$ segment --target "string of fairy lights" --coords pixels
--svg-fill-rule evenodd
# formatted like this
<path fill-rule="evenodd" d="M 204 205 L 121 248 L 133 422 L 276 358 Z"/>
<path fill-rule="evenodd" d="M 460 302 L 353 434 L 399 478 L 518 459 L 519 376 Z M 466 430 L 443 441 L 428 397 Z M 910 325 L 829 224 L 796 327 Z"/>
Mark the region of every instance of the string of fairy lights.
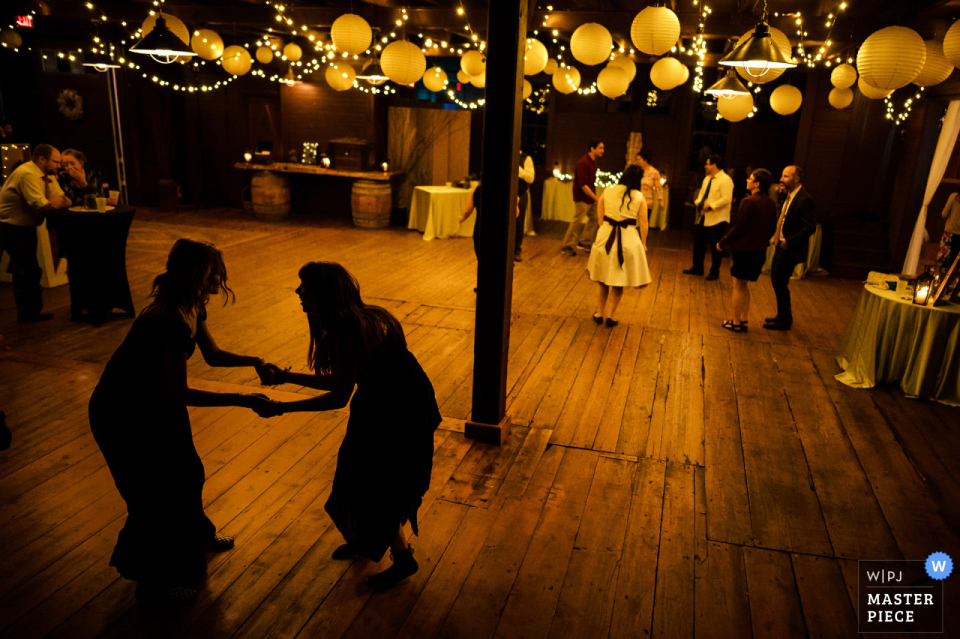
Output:
<path fill-rule="evenodd" d="M 689 48 L 685 48 L 682 43 L 682 39 L 674 49 L 674 53 L 678 47 L 680 53 L 689 55 L 696 58 L 692 90 L 696 93 L 701 93 L 704 85 L 703 76 L 703 70 L 705 63 L 707 51 L 706 42 L 704 37 L 706 21 L 707 16 L 713 11 L 707 5 L 699 2 L 699 0 L 693 0 L 693 5 L 697 8 L 698 14 L 698 27 L 695 35 Z"/>

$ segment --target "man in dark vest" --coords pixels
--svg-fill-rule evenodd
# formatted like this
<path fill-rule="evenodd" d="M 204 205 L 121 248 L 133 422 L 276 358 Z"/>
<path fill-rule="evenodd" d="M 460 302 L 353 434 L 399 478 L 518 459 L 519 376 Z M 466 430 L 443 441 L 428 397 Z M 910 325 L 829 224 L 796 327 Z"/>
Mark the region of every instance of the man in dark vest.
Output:
<path fill-rule="evenodd" d="M 780 182 L 785 198 L 775 233 L 769 243 L 776 246 L 771 268 L 771 279 L 777 303 L 777 315 L 771 318 L 766 318 L 764 328 L 771 330 L 790 330 L 793 320 L 790 294 L 788 287 L 790 279 L 796 265 L 807 260 L 808 239 L 816 230 L 815 206 L 811 196 L 801 185 L 803 169 L 799 166 L 793 165 L 784 168 Z"/>

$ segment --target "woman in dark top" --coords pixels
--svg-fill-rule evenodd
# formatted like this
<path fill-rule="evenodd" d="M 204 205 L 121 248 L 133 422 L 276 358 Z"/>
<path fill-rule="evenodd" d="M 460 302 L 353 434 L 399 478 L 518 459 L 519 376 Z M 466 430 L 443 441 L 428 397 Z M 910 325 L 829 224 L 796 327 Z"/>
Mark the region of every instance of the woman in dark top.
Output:
<path fill-rule="evenodd" d="M 62 171 L 58 177 L 58 181 L 65 195 L 77 206 L 84 206 L 84 195 L 91 195 L 98 197 L 106 197 L 108 185 L 102 183 L 100 173 L 89 168 L 85 154 L 75 149 L 68 149 L 62 152 Z M 116 200 L 108 198 L 108 204 L 116 205 Z"/>
<path fill-rule="evenodd" d="M 766 194 L 772 180 L 770 172 L 761 168 L 753 171 L 746 180 L 746 189 L 751 194 L 742 200 L 732 226 L 717 244 L 718 250 L 729 250 L 734 258 L 730 273 L 734 277 L 733 302 L 733 319 L 724 321 L 722 327 L 735 332 L 747 331 L 750 295 L 748 283 L 757 281 L 765 261 L 769 239 L 775 232 L 777 220 L 776 205 Z"/>
<path fill-rule="evenodd" d="M 207 327 L 205 306 L 210 296 L 219 293 L 226 301 L 233 294 L 226 284 L 227 275 L 221 253 L 211 244 L 180 238 L 171 249 L 165 272 L 154 279 L 151 304 L 142 312 L 107 365 L 91 399 L 89 409 L 91 429 L 129 512 L 110 562 L 126 578 L 137 581 L 137 598 L 145 603 L 173 604 L 190 603 L 196 596 L 195 585 L 206 569 L 205 552 L 227 550 L 233 546 L 233 538 L 217 534 L 214 524 L 204 514 L 202 500 L 204 468 L 194 445 L 187 406 L 244 406 L 266 415 L 272 402 L 264 396 L 208 392 L 188 387 L 187 361 L 198 344 L 206 362 L 213 366 L 255 366 L 264 380 L 272 380 L 263 359 L 230 353 L 219 349 Z"/>
<path fill-rule="evenodd" d="M 345 436 L 339 451 L 331 495 L 324 507 L 347 542 L 334 551 L 333 559 L 351 559 L 360 555 L 378 563 L 389 546 L 394 564 L 369 580 L 375 589 L 390 588 L 419 569 L 402 528 L 407 521 L 418 535 L 417 512 L 431 481 L 434 432 L 441 421 L 433 387 L 414 356 L 408 350 L 400 323 L 385 309 L 362 302 L 357 281 L 339 263 L 310 262 L 300 270 L 301 285 L 296 289 L 309 322 L 310 338 L 307 361 L 314 374 L 294 374 L 271 365 L 275 382 L 296 384 L 330 392 L 313 398 L 276 404 L 279 412 L 338 410 L 350 402 L 350 415 Z"/>

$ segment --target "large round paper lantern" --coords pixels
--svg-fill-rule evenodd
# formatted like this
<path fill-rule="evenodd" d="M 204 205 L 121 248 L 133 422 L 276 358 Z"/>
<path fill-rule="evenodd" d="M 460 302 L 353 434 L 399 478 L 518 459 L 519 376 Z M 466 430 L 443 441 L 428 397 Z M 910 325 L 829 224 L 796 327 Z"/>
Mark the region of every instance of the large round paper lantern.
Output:
<path fill-rule="evenodd" d="M 532 84 L 528 80 L 524 79 L 523 81 L 522 94 L 524 100 L 529 98 L 532 93 Z"/>
<path fill-rule="evenodd" d="M 547 61 L 543 71 L 548 75 L 553 75 L 559 66 L 557 61 L 550 57 Z"/>
<path fill-rule="evenodd" d="M 781 115 L 789 115 L 794 113 L 801 107 L 803 96 L 799 89 L 791 85 L 782 85 L 774 90 L 770 96 L 770 105 L 773 111 Z"/>
<path fill-rule="evenodd" d="M 353 87 L 356 77 L 356 73 L 352 66 L 346 62 L 334 63 L 326 69 L 325 78 L 329 86 L 337 91 L 344 91 Z"/>
<path fill-rule="evenodd" d="M 632 82 L 636 74 L 636 65 L 631 58 L 624 56 L 619 56 L 610 61 L 607 66 L 614 66 L 623 69 L 627 74 L 629 82 Z"/>
<path fill-rule="evenodd" d="M 532 75 L 538 73 L 544 69 L 548 59 L 548 53 L 545 46 L 536 38 L 527 38 L 526 43 L 524 61 L 524 75 Z"/>
<path fill-rule="evenodd" d="M 828 99 L 829 103 L 836 109 L 843 109 L 849 106 L 852 102 L 854 98 L 854 94 L 852 90 L 848 88 L 833 88 L 829 94 Z"/>
<path fill-rule="evenodd" d="M 876 88 L 866 83 L 862 77 L 860 77 L 857 82 L 858 89 L 860 90 L 861 94 L 870 99 L 883 99 L 890 95 L 893 91 L 887 91 Z"/>
<path fill-rule="evenodd" d="M 191 41 L 191 47 L 193 51 L 197 53 L 199 57 L 211 61 L 217 59 L 223 53 L 224 47 L 222 38 L 214 31 L 207 29 L 201 29 L 195 33 Z"/>
<path fill-rule="evenodd" d="M 162 15 L 168 29 L 176 35 L 185 45 L 190 45 L 190 32 L 181 19 L 163 11 Z M 158 15 L 154 14 L 147 17 L 142 24 L 141 28 L 143 37 L 152 31 L 155 25 Z"/>
<path fill-rule="evenodd" d="M 849 89 L 857 80 L 858 75 L 856 70 L 851 64 L 843 64 L 836 67 L 831 73 L 831 82 L 833 86 L 839 89 Z"/>
<path fill-rule="evenodd" d="M 943 41 L 943 52 L 946 59 L 955 67 L 960 67 L 960 20 L 957 20 L 948 30 Z"/>
<path fill-rule="evenodd" d="M 22 38 L 15 30 L 11 29 L 0 31 L 0 46 L 7 48 L 16 49 L 20 47 L 23 43 Z"/>
<path fill-rule="evenodd" d="M 630 82 L 628 75 L 622 68 L 614 66 L 608 66 L 599 72 L 597 83 L 597 87 L 600 93 L 609 98 L 614 99 L 619 97 L 625 94 L 629 86 Z"/>
<path fill-rule="evenodd" d="M 425 72 L 423 76 L 423 83 L 426 88 L 431 91 L 436 92 L 440 91 L 446 88 L 448 81 L 447 74 L 439 67 L 433 67 Z"/>
<path fill-rule="evenodd" d="M 260 46 L 255 53 L 255 56 L 258 61 L 263 64 L 269 64 L 273 59 L 274 55 L 273 51 L 270 47 L 266 46 Z"/>
<path fill-rule="evenodd" d="M 474 76 L 479 75 L 485 71 L 485 57 L 481 52 L 474 50 L 470 50 L 463 54 L 461 58 L 461 69 L 469 75 Z"/>
<path fill-rule="evenodd" d="M 926 47 L 921 36 L 911 29 L 899 26 L 891 26 L 879 30 L 868 37 L 860 48 L 857 57 L 857 66 L 861 79 L 872 87 L 887 91 L 893 91 L 910 83 L 921 73 L 926 57 Z"/>
<path fill-rule="evenodd" d="M 640 51 L 649 55 L 659 56 L 669 51 L 678 41 L 680 34 L 680 21 L 674 12 L 668 8 L 651 6 L 644 9 L 634 18 L 631 28 L 631 38 L 634 44 Z"/>
<path fill-rule="evenodd" d="M 286 56 L 287 60 L 291 62 L 296 62 L 300 60 L 302 56 L 302 50 L 300 46 L 292 42 L 284 46 L 283 51 L 283 55 Z"/>
<path fill-rule="evenodd" d="M 938 42 L 934 40 L 925 41 L 926 51 L 926 56 L 924 65 L 920 73 L 912 82 L 918 86 L 925 87 L 933 86 L 941 83 L 949 77 L 954 68 L 946 58 L 943 53 L 942 45 Z"/>
<path fill-rule="evenodd" d="M 471 82 L 472 76 L 471 76 L 461 69 L 461 70 L 457 72 L 457 79 L 460 83 L 465 84 Z"/>
<path fill-rule="evenodd" d="M 681 85 L 686 83 L 690 76 L 690 72 L 689 67 L 685 66 L 687 65 L 682 65 L 683 76 L 683 80 L 681 81 Z"/>
<path fill-rule="evenodd" d="M 354 14 L 344 14 L 335 20 L 331 28 L 331 38 L 338 50 L 346 52 L 351 55 L 357 55 L 364 52 L 370 45 L 372 41 L 372 30 L 364 18 Z"/>
<path fill-rule="evenodd" d="M 571 36 L 570 45 L 571 53 L 575 59 L 584 64 L 595 65 L 602 63 L 608 59 L 613 46 L 612 37 L 608 30 L 603 26 L 597 23 L 585 23 L 576 29 Z"/>
<path fill-rule="evenodd" d="M 221 65 L 224 70 L 233 75 L 238 76 L 242 75 L 248 72 L 252 65 L 252 60 L 248 51 L 240 46 L 234 45 L 226 48 L 223 53 L 221 59 Z"/>
<path fill-rule="evenodd" d="M 738 122 L 748 117 L 753 110 L 754 102 L 752 94 L 741 94 L 730 98 L 720 99 L 718 102 L 718 111 L 723 118 L 731 122 Z"/>
<path fill-rule="evenodd" d="M 410 42 L 401 40 L 392 42 L 385 47 L 381 56 L 380 63 L 384 73 L 389 79 L 398 84 L 407 85 L 415 83 L 422 77 L 426 67 L 426 58 L 418 46 Z"/>
<path fill-rule="evenodd" d="M 485 88 L 486 71 L 483 71 L 480 75 L 472 76 L 470 81 L 475 87 L 480 88 Z"/>
<path fill-rule="evenodd" d="M 751 68 L 747 70 L 736 66 L 736 70 L 740 77 L 755 84 L 765 84 L 780 77 L 787 69 L 783 68 L 769 68 L 764 71 L 762 68 Z M 769 28 L 771 39 L 788 59 L 792 58 L 791 44 L 787 36 L 780 30 L 773 27 Z M 753 34 L 752 30 L 740 36 L 735 47 L 741 44 L 749 37 Z"/>
<path fill-rule="evenodd" d="M 575 92 L 580 87 L 581 77 L 579 72 L 576 68 L 564 66 L 560 68 L 553 74 L 552 81 L 556 89 L 561 93 L 568 94 Z"/>
<path fill-rule="evenodd" d="M 675 58 L 665 57 L 657 61 L 652 67 L 650 73 L 651 82 L 658 88 L 662 90 L 670 90 L 678 86 L 684 82 L 684 65 Z"/>

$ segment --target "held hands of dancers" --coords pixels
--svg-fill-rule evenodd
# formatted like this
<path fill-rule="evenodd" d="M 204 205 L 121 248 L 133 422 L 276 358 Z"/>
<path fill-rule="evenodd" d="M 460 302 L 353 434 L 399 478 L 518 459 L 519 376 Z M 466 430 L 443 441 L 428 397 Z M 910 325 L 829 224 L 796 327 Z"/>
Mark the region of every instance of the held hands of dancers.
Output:
<path fill-rule="evenodd" d="M 260 393 L 241 395 L 242 405 L 253 410 L 262 418 L 268 418 L 278 416 L 282 414 L 280 402 L 272 399 Z"/>
<path fill-rule="evenodd" d="M 268 363 L 263 360 L 258 360 L 258 364 L 254 364 L 262 386 L 271 386 L 285 383 L 286 376 L 290 369 L 282 369 L 274 364 Z"/>

